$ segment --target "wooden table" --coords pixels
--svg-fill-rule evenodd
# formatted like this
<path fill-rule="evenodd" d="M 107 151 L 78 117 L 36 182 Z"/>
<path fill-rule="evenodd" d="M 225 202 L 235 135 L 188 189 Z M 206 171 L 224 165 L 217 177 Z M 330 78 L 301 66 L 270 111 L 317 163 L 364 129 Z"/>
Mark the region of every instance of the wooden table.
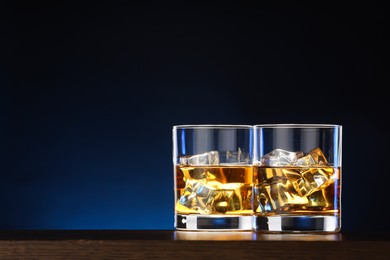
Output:
<path fill-rule="evenodd" d="M 390 259 L 390 234 L 343 233 L 333 234 L 264 234 L 252 232 L 190 232 L 167 230 L 30 230 L 24 231 L 18 230 L 0 231 L 0 259 L 199 259 L 260 259 L 386 259 Z"/>

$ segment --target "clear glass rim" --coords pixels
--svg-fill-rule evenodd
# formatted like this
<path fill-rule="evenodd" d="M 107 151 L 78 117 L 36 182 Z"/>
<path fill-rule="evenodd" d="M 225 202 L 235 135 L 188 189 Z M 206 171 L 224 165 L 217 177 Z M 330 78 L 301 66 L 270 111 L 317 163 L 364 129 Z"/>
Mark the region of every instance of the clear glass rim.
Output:
<path fill-rule="evenodd" d="M 306 123 L 302 124 L 298 123 L 293 123 L 289 124 L 258 124 L 254 125 L 254 128 L 341 128 L 342 126 L 343 125 L 335 124 L 316 124 Z"/>
<path fill-rule="evenodd" d="M 175 125 L 174 124 L 173 129 L 249 129 L 253 128 L 253 125 L 243 125 L 225 124 L 188 124 L 186 125 Z"/>

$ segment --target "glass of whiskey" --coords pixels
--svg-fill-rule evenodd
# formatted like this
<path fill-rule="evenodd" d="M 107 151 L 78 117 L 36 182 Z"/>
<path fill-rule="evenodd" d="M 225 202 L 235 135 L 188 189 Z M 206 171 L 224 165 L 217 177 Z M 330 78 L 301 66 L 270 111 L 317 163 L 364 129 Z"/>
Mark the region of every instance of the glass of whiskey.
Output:
<path fill-rule="evenodd" d="M 253 149 L 253 126 L 247 125 L 178 125 L 173 127 L 173 154 L 174 176 L 174 194 L 175 212 L 174 225 L 176 230 L 209 231 L 253 231 L 253 210 L 252 206 L 253 178 L 253 167 L 252 163 Z"/>
<path fill-rule="evenodd" d="M 254 125 L 254 152 L 253 156 L 254 174 L 253 195 L 254 231 L 277 232 L 339 232 L 341 228 L 341 173 L 342 139 L 342 126 L 327 124 L 264 124 L 262 125 Z"/>

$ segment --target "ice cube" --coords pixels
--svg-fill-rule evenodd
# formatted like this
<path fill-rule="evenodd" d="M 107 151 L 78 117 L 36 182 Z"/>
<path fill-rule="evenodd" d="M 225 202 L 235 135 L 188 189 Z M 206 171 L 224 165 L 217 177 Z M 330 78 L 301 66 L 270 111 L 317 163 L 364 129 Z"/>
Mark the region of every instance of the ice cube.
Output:
<path fill-rule="evenodd" d="M 201 168 L 193 168 L 191 172 L 190 170 L 190 178 L 197 179 L 206 179 L 208 177 L 209 173 L 208 174 L 207 169 Z"/>
<path fill-rule="evenodd" d="M 187 182 L 183 195 L 180 197 L 179 202 L 181 205 L 198 212 L 201 214 L 216 214 L 221 213 L 223 214 L 230 210 L 237 210 L 242 209 L 241 187 L 244 185 L 240 183 L 231 183 L 225 184 L 215 181 L 209 181 L 190 179 Z"/>
<path fill-rule="evenodd" d="M 317 191 L 308 196 L 307 197 L 309 201 L 308 207 L 311 208 L 318 208 L 322 209 L 328 207 L 330 204 L 327 199 L 325 195 L 326 195 L 326 192 L 324 190 L 321 190 Z"/>
<path fill-rule="evenodd" d="M 281 212 L 285 210 L 289 207 L 293 205 L 304 205 L 308 203 L 308 199 L 305 197 L 301 197 L 298 195 L 291 192 L 289 188 L 290 184 L 288 180 L 285 184 L 281 183 L 282 182 L 263 185 L 256 190 L 255 198 L 256 197 L 255 207 L 257 207 L 256 212 L 264 213 L 277 212 Z"/>
<path fill-rule="evenodd" d="M 250 159 L 250 158 L 249 154 L 245 152 L 240 148 L 238 148 L 238 151 L 227 151 L 226 154 L 226 163 L 249 163 Z"/>
<path fill-rule="evenodd" d="M 327 160 L 325 156 L 320 148 L 316 148 L 312 150 L 309 153 L 313 158 L 317 165 L 326 165 L 328 164 Z"/>
<path fill-rule="evenodd" d="M 219 155 L 218 151 L 211 151 L 209 152 L 208 152 L 191 156 L 187 159 L 188 166 L 189 165 L 219 165 Z"/>
<path fill-rule="evenodd" d="M 281 180 L 286 178 L 283 173 L 284 168 L 271 168 L 261 167 L 263 168 L 259 168 L 257 173 L 259 182 L 268 183 L 270 183 L 282 181 L 284 180 Z"/>
<path fill-rule="evenodd" d="M 224 184 L 215 182 L 212 184 L 216 189 L 212 191 L 209 195 L 208 200 L 206 204 L 206 209 L 208 213 L 225 213 L 232 210 L 238 210 L 242 209 L 242 205 L 241 188 L 244 185 L 241 183 L 230 183 Z"/>
<path fill-rule="evenodd" d="M 280 149 L 276 149 L 263 156 L 260 160 L 261 164 L 265 166 L 287 166 L 294 165 L 298 159 L 299 158 L 303 156 L 303 152 L 297 151 L 299 152 L 291 152 L 286 150 Z"/>
<path fill-rule="evenodd" d="M 259 213 L 263 213 L 272 212 L 275 208 L 275 204 L 272 200 L 269 194 L 269 185 L 261 185 L 254 189 L 254 207 L 255 211 Z"/>
<path fill-rule="evenodd" d="M 312 166 L 327 165 L 328 163 L 325 156 L 320 148 L 316 148 L 312 150 L 307 154 L 307 155 L 298 159 L 296 163 L 297 166 Z"/>
<path fill-rule="evenodd" d="M 296 181 L 302 178 L 302 176 L 298 170 L 294 169 L 282 169 L 280 170 L 287 179 L 291 182 Z"/>
<path fill-rule="evenodd" d="M 308 202 L 306 198 L 303 198 L 293 193 L 289 192 L 288 185 L 288 181 L 285 185 L 281 183 L 277 183 L 271 184 L 270 189 L 271 187 L 271 193 L 270 193 L 272 198 L 275 202 L 276 206 L 277 209 L 282 208 L 289 205 L 296 204 L 304 204 Z"/>
<path fill-rule="evenodd" d="M 229 208 L 229 202 L 233 192 L 232 190 L 215 190 L 210 193 L 210 195 L 206 204 L 206 209 L 208 213 L 223 213 L 223 214 L 227 212 Z"/>
<path fill-rule="evenodd" d="M 331 176 L 328 171 L 320 168 L 311 168 L 306 170 L 305 170 L 301 173 L 302 177 L 302 178 L 296 181 L 296 185 L 295 186 L 298 192 L 301 196 L 307 196 L 313 193 L 330 185 L 330 184 L 335 180 L 329 177 Z"/>
<path fill-rule="evenodd" d="M 295 165 L 300 166 L 312 166 L 316 165 L 316 162 L 315 162 L 313 157 L 310 155 L 306 155 L 306 156 L 299 158 L 295 164 Z"/>
<path fill-rule="evenodd" d="M 207 186 L 203 180 L 189 179 L 186 182 L 186 186 L 182 195 L 179 200 L 179 203 L 184 206 L 190 209 L 197 211 L 201 213 L 205 211 L 206 209 L 206 205 L 210 192 L 215 189 L 213 186 L 208 185 Z"/>
<path fill-rule="evenodd" d="M 180 157 L 179 160 L 179 164 L 182 165 L 188 165 L 188 162 L 189 156 L 182 156 L 184 157 Z"/>

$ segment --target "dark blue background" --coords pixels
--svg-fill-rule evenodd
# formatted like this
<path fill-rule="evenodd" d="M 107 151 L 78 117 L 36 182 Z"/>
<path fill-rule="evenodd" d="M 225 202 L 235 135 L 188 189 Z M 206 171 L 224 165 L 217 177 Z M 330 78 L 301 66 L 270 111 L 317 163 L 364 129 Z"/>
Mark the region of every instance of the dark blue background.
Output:
<path fill-rule="evenodd" d="M 172 126 L 177 124 L 213 123 L 234 124 L 287 123 L 331 123 L 343 125 L 343 187 L 342 192 L 343 230 L 389 230 L 387 210 L 389 172 L 386 166 L 389 143 L 388 128 L 383 125 L 388 118 L 388 99 L 385 94 L 385 59 L 383 55 L 386 44 L 384 36 L 388 29 L 383 8 L 373 2 L 362 5 L 264 7 L 248 2 L 215 5 L 156 3 L 136 5 L 126 1 L 109 1 L 90 4 L 79 2 L 72 4 L 54 2 L 47 4 L 15 2 L 1 5 L 1 57 L 0 61 L 1 115 L 0 229 L 173 229 L 173 207 Z"/>

